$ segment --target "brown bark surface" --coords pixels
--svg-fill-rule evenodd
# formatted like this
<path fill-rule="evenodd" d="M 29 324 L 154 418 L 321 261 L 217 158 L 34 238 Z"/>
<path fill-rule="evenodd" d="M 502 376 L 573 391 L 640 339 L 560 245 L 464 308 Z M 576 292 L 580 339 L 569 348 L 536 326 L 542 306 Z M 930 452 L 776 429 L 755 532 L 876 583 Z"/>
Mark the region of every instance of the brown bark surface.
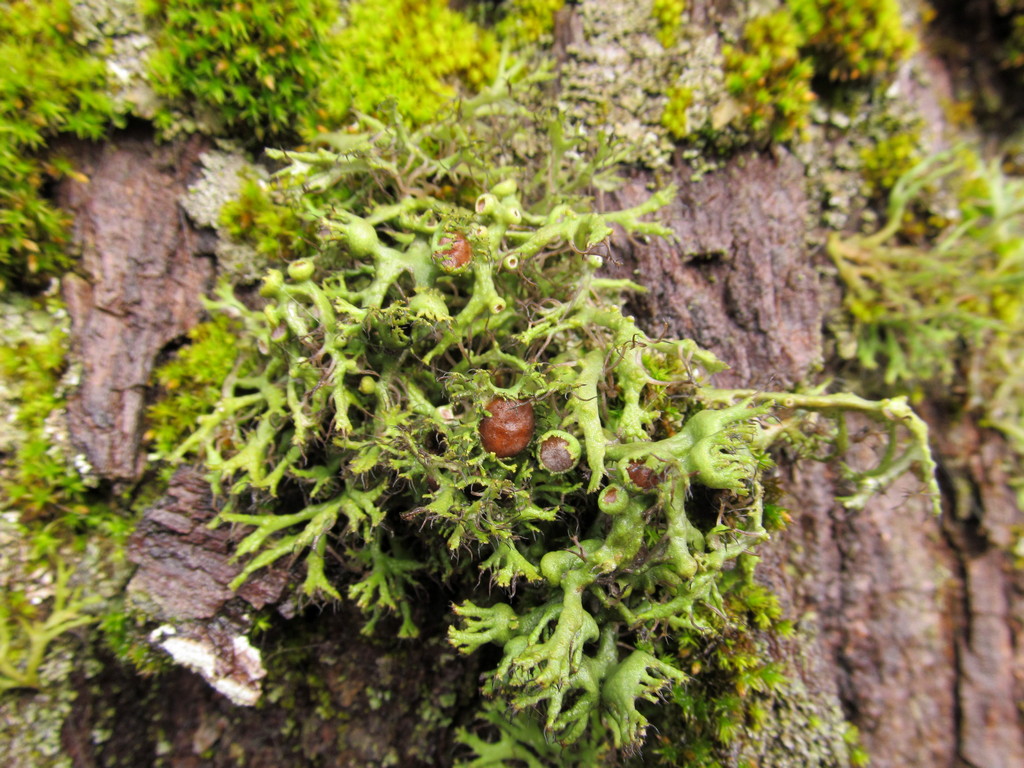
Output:
<path fill-rule="evenodd" d="M 159 352 L 198 321 L 202 297 L 213 275 L 211 261 L 198 255 L 205 251 L 198 233 L 192 229 L 178 204 L 204 144 L 203 140 L 157 147 L 150 137 L 120 134 L 100 145 L 81 146 L 76 164 L 89 181 L 64 180 L 57 198 L 74 216 L 73 238 L 82 253 L 79 274 L 64 280 L 64 295 L 72 320 L 74 353 L 83 366 L 81 384 L 68 403 L 68 424 L 72 439 L 99 475 L 116 480 L 136 480 L 144 462 L 140 452 L 143 406 L 152 369 Z"/>
<path fill-rule="evenodd" d="M 779 150 L 778 159 L 750 152 L 731 159 L 722 169 L 693 182 L 685 169 L 677 175 L 678 197 L 661 213 L 677 239 L 660 239 L 644 244 L 621 237 L 616 238 L 608 272 L 638 282 L 648 290 L 633 301 L 630 309 L 646 320 L 651 333 L 680 338 L 694 338 L 731 366 L 715 380 L 721 386 L 749 386 L 771 389 L 785 388 L 803 379 L 812 364 L 820 359 L 822 309 L 817 275 L 804 250 L 807 211 L 803 168 L 790 154 Z M 635 206 L 648 197 L 648 178 L 636 179 L 609 196 L 608 208 Z"/>
<path fill-rule="evenodd" d="M 939 406 L 925 411 L 940 455 L 946 512 L 936 520 L 911 477 L 873 500 L 864 511 L 849 512 L 834 499 L 844 491 L 836 467 L 780 461 L 793 522 L 786 532 L 761 548 L 760 576 L 780 595 L 787 614 L 799 627 L 793 672 L 808 690 L 835 702 L 860 731 L 875 768 L 1016 768 L 1024 764 L 1021 703 L 1024 699 L 1024 578 L 1007 551 L 1024 524 L 1000 468 L 1005 448 L 997 437 L 965 422 L 949 423 Z M 272 633 L 262 641 L 278 655 L 268 660 L 264 703 L 257 709 L 235 708 L 191 673 L 178 670 L 144 683 L 109 665 L 106 694 L 84 685 L 64 735 L 75 765 L 151 764 L 161 732 L 167 764 L 185 767 L 233 765 L 242 753 L 248 766 L 449 765 L 455 755 L 449 738 L 477 687 L 477 661 L 459 659 L 443 640 L 447 598 L 440 587 L 418 606 L 425 642 L 397 644 L 363 638 L 359 613 L 351 607 L 299 611 L 285 638 Z M 785 151 L 772 155 L 746 152 L 696 183 L 679 169 L 680 196 L 664 216 L 679 240 L 646 244 L 617 237 L 608 259 L 609 274 L 634 279 L 649 289 L 630 306 L 651 333 L 691 337 L 733 366 L 717 384 L 781 389 L 803 380 L 819 359 L 827 289 L 805 244 L 807 207 L 804 168 Z M 192 231 L 176 205 L 200 146 L 156 147 L 145 138 L 124 136 L 84 153 L 89 184 L 65 182 L 61 199 L 76 215 L 76 237 L 83 247 L 83 278 L 67 284 L 75 344 L 83 362 L 82 384 L 69 409 L 72 434 L 101 475 L 120 480 L 137 475 L 145 387 L 158 353 L 196 321 L 210 272 L 200 234 Z M 224 586 L 236 572 L 227 538 L 202 526 L 212 511 L 201 479 L 181 477 L 169 497 L 150 509 L 131 546 L 139 568 L 134 587 L 160 604 L 168 620 L 205 622 L 243 613 Z M 102 748 L 94 747 L 87 734 L 112 708 L 124 729 Z M 605 202 L 608 207 L 633 205 L 646 196 L 647 179 L 639 176 Z M 856 449 L 869 454 L 875 445 L 868 436 Z M 273 588 L 249 602 L 273 602 Z"/>
<path fill-rule="evenodd" d="M 128 586 L 128 595 L 153 602 L 148 613 L 153 619 L 202 620 L 214 618 L 229 600 L 238 597 L 257 609 L 279 601 L 288 579 L 288 571 L 276 568 L 263 569 L 245 582 L 236 592 L 227 587 L 243 568 L 232 560 L 234 537 L 229 526 L 210 528 L 209 524 L 216 514 L 209 485 L 198 470 L 186 467 L 176 472 L 165 496 L 146 511 L 128 544 L 128 558 L 138 566 Z"/>
<path fill-rule="evenodd" d="M 932 418 L 945 459 L 950 500 L 944 520 L 932 517 L 914 479 L 907 478 L 859 512 L 846 511 L 834 498 L 844 491 L 832 468 L 819 465 L 785 466 L 794 522 L 781 538 L 765 547 L 761 575 L 778 593 L 800 629 L 799 668 L 805 686 L 817 695 L 833 696 L 858 728 L 877 768 L 913 765 L 1007 768 L 1024 764 L 1018 703 L 1021 695 L 1020 574 L 1013 571 L 1004 548 L 1020 518 L 998 469 L 999 442 L 961 423 L 955 429 Z M 613 273 L 632 276 L 650 289 L 634 307 L 652 331 L 689 336 L 736 364 L 727 376 L 731 384 L 780 387 L 803 378 L 819 353 L 823 291 L 803 244 L 802 180 L 797 162 L 784 154 L 779 160 L 754 155 L 739 159 L 697 184 L 686 185 L 669 218 L 679 244 L 619 243 L 611 258 Z M 363 765 L 393 754 L 409 765 L 446 764 L 451 755 L 429 752 L 427 736 L 410 747 L 419 698 L 451 685 L 471 694 L 474 675 L 440 643 L 379 648 L 357 636 L 361 619 L 346 607 L 338 614 L 317 619 L 333 627 L 328 651 L 320 631 L 313 641 L 331 660 L 315 662 L 333 707 L 351 724 L 339 753 L 326 749 L 338 736 L 328 720 L 307 712 L 309 728 L 301 738 L 302 750 L 329 765 Z M 168 498 L 149 510 L 133 542 L 133 557 L 141 564 L 134 583 L 179 618 L 211 618 L 230 595 L 223 585 L 238 571 L 227 560 L 227 537 L 201 527 L 210 512 L 205 487 L 195 475 L 183 475 Z M 246 739 L 245 731 L 282 727 L 289 717 L 275 705 L 254 711 L 233 709 L 186 675 L 177 674 L 161 682 L 162 693 L 177 703 L 150 714 L 172 732 L 185 765 L 221 765 L 185 755 L 207 729 L 211 739 Z M 254 765 L 289 765 L 281 750 L 266 748 L 261 759 L 250 753 Z M 642 178 L 620 192 L 614 204 L 629 205 L 644 193 Z M 110 359 L 125 359 L 129 349 L 111 349 Z M 869 455 L 874 446 L 869 438 L 857 449 Z M 134 337 L 122 334 L 120 343 L 129 347 Z M 94 291 L 108 291 L 102 277 Z"/>

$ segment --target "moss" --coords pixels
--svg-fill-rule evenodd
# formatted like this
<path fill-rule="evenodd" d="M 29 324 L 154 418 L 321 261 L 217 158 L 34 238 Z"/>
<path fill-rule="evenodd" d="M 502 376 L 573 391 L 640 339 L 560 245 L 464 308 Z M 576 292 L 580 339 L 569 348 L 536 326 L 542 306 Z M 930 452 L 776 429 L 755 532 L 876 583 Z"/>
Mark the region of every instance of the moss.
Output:
<path fill-rule="evenodd" d="M 434 118 L 439 109 L 454 98 L 458 92 L 456 86 L 460 81 L 474 91 L 493 77 L 497 63 L 497 45 L 493 35 L 469 21 L 460 13 L 450 10 L 445 0 L 356 0 L 347 9 L 344 26 L 337 40 L 337 54 L 321 86 L 323 94 L 314 126 L 317 130 L 333 127 L 329 115 L 355 111 L 381 116 L 394 111 L 414 125 Z"/>
<path fill-rule="evenodd" d="M 804 37 L 803 47 L 813 60 L 816 73 L 832 81 L 845 82 L 862 80 L 868 81 L 892 74 L 898 65 L 916 50 L 918 43 L 915 35 L 903 27 L 898 0 L 792 0 L 788 5 Z"/>
<path fill-rule="evenodd" d="M 652 13 L 658 24 L 657 37 L 659 41 L 664 47 L 669 48 L 675 45 L 682 27 L 683 16 L 686 6 L 685 0 L 652 0 Z"/>
<path fill-rule="evenodd" d="M 6 446 L 0 479 L 3 496 L 4 524 L 0 579 L 4 585 L 0 599 L 0 690 L 40 688 L 54 683 L 44 672 L 56 648 L 65 648 L 67 633 L 97 621 L 96 610 L 100 599 L 118 591 L 124 582 L 124 544 L 133 522 L 116 503 L 94 489 L 97 483 L 83 457 L 73 453 L 64 424 L 64 397 L 69 383 L 64 309 L 54 298 L 16 300 L 19 321 L 4 328 L 8 343 L 0 349 L 0 378 L 5 386 L 7 423 L 17 428 L 11 445 Z M 87 585 L 80 574 L 90 573 Z M 5 314 L 5 325 L 15 319 Z"/>
<path fill-rule="evenodd" d="M 293 259 L 308 255 L 315 240 L 314 229 L 309 222 L 303 220 L 293 207 L 282 203 L 273 182 L 269 182 L 257 175 L 248 172 L 240 178 L 236 196 L 222 207 L 218 223 L 223 232 L 234 241 L 249 246 L 254 252 L 255 259 L 264 265 Z"/>
<path fill-rule="evenodd" d="M 67 355 L 66 312 L 57 300 L 45 298 L 32 303 L 37 311 L 50 313 L 44 318 L 40 313 L 36 333 L 26 333 L 23 327 L 8 335 L 8 343 L 0 348 L 0 375 L 7 386 L 11 423 L 18 429 L 18 440 L 0 464 L 0 485 L 4 492 L 6 509 L 17 510 L 22 519 L 50 519 L 54 517 L 87 517 L 89 487 L 95 484 L 85 458 L 75 455 L 64 433 L 62 418 L 65 399 L 64 377 L 68 369 Z"/>
<path fill-rule="evenodd" d="M 194 429 L 198 418 L 212 407 L 219 398 L 222 383 L 233 370 L 238 351 L 238 333 L 228 318 L 220 316 L 213 320 L 198 325 L 188 332 L 189 344 L 181 349 L 176 356 L 155 370 L 153 377 L 163 394 L 147 411 L 147 436 L 158 456 L 168 456 L 188 433 Z"/>
<path fill-rule="evenodd" d="M 502 5 L 503 15 L 496 26 L 495 31 L 500 39 L 508 40 L 517 46 L 535 42 L 550 35 L 553 30 L 555 14 L 565 5 L 565 0 L 511 0 Z"/>
<path fill-rule="evenodd" d="M 900 131 L 886 137 L 876 143 L 861 150 L 862 169 L 861 173 L 864 181 L 864 192 L 871 200 L 884 201 L 899 179 L 920 163 L 923 158 L 920 129 L 913 131 Z"/>
<path fill-rule="evenodd" d="M 99 138 L 116 115 L 113 104 L 105 92 L 106 74 L 104 63 L 74 41 L 71 3 L 64 0 L 41 0 L 37 2 L 11 2 L 0 6 L 0 55 L 5 63 L 4 77 L 0 79 L 0 285 L 39 287 L 51 276 L 64 271 L 71 263 L 66 215 L 45 198 L 44 190 L 49 182 L 75 172 L 67 160 L 45 152 L 48 141 L 63 133 L 81 138 Z"/>
<path fill-rule="evenodd" d="M 805 40 L 803 33 L 787 8 L 771 14 L 754 18 L 744 28 L 742 41 L 739 46 L 728 46 L 723 49 L 728 90 L 742 105 L 744 122 L 756 136 L 785 141 L 802 136 L 806 128 L 814 95 L 811 89 L 812 66 L 800 53 Z"/>
<path fill-rule="evenodd" d="M 334 51 L 331 28 L 337 17 L 336 5 L 326 0 L 288 0 L 227 4 L 211 0 L 148 0 L 142 6 L 147 19 L 153 27 L 155 49 L 150 59 L 149 78 L 157 94 L 175 104 L 192 103 L 192 109 L 216 114 L 226 132 L 262 140 L 293 136 L 297 117 L 313 112 L 316 90 L 326 74 Z M 167 129 L 174 120 L 174 114 L 165 108 L 156 113 L 156 126 Z"/>
<path fill-rule="evenodd" d="M 658 765 L 685 765 L 697 768 L 710 768 L 728 764 L 728 756 L 765 727 L 778 700 L 788 695 L 791 686 L 782 664 L 771 660 L 767 647 L 793 632 L 790 623 L 782 619 L 778 600 L 765 588 L 753 581 L 756 558 L 748 556 L 740 559 L 738 566 L 723 577 L 721 587 L 726 610 L 720 615 L 709 612 L 701 621 L 714 629 L 717 639 L 709 644 L 700 632 L 684 633 L 678 640 L 678 663 L 688 674 L 688 680 L 673 686 L 671 697 L 682 716 L 659 721 L 658 736 L 653 740 L 652 749 Z M 777 523 L 788 517 L 783 510 L 775 509 L 772 518 Z"/>
<path fill-rule="evenodd" d="M 360 0 L 348 4 L 340 18 L 337 5 L 326 0 L 295 0 L 228 5 L 210 0 L 150 0 L 144 6 L 154 32 L 156 49 L 150 61 L 150 79 L 157 93 L 168 102 L 154 116 L 158 127 L 169 132 L 180 120 L 177 110 L 187 109 L 201 123 L 210 123 L 215 133 L 227 132 L 240 139 L 282 141 L 333 130 L 358 112 L 382 114 L 392 110 L 415 123 L 424 122 L 456 95 L 458 82 L 475 89 L 492 76 L 498 56 L 494 37 L 439 0 L 387 0 L 383 3 Z"/>
<path fill-rule="evenodd" d="M 854 83 L 859 83 L 868 91 L 879 88 L 895 71 L 897 66 L 917 48 L 916 36 L 903 28 L 897 4 L 888 0 L 799 0 L 766 14 L 754 16 L 745 23 L 739 41 L 722 46 L 727 89 L 731 99 L 690 129 L 689 141 L 727 150 L 750 140 L 796 142 L 807 139 L 814 101 L 823 96 L 837 102 L 849 98 Z"/>
<path fill-rule="evenodd" d="M 667 104 L 661 120 L 662 124 L 674 138 L 679 139 L 685 138 L 689 132 L 689 122 L 687 116 L 687 110 L 692 105 L 694 96 L 692 89 L 685 87 L 675 87 L 669 91 Z"/>

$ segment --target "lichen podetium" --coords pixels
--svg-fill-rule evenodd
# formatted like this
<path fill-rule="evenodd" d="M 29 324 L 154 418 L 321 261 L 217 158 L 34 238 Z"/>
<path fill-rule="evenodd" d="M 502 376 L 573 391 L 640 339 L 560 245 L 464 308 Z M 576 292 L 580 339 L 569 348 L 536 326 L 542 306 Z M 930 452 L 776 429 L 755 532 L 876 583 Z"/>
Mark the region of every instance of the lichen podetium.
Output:
<path fill-rule="evenodd" d="M 210 307 L 233 317 L 242 331 L 241 360 L 222 387 L 223 398 L 175 453 L 202 457 L 224 502 L 219 521 L 248 527 L 236 554 L 246 562 L 235 586 L 269 564 L 301 558 L 305 567 L 303 591 L 311 597 L 341 599 L 343 589 L 368 615 L 367 632 L 389 613 L 398 614 L 400 637 L 418 635 L 410 589 L 437 580 L 466 584 L 459 576 L 480 569 L 499 588 L 484 600 L 457 599 L 449 639 L 464 654 L 494 644 L 501 654 L 483 689 L 513 713 L 536 709 L 548 738 L 565 744 L 595 737 L 619 749 L 637 748 L 649 725 L 638 704 L 655 701 L 687 677 L 674 657 L 673 635 L 703 629 L 697 606 L 725 610 L 718 586 L 723 573 L 766 538 L 765 514 L 770 445 L 784 441 L 811 454 L 823 442 L 843 444 L 845 414 L 853 410 L 890 427 L 891 446 L 875 469 L 851 478 L 850 506 L 862 504 L 866 493 L 914 464 L 930 480 L 932 467 L 922 425 L 902 400 L 871 402 L 848 395 L 720 390 L 708 379 L 725 365 L 691 339 L 652 338 L 620 307 L 638 285 L 601 276 L 613 225 L 640 239 L 671 234 L 650 219 L 676 192 L 666 186 L 632 209 L 598 213 L 575 190 L 607 177 L 603 168 L 572 155 L 572 138 L 552 128 L 551 152 L 528 162 L 503 131 L 525 118 L 501 79 L 445 119 L 417 130 L 367 120 L 365 132 L 333 135 L 316 151 L 276 154 L 287 165 L 278 176 L 293 205 L 318 226 L 317 254 L 266 274 L 259 310 L 222 285 Z M 515 449 L 481 438 L 481 425 L 529 403 L 529 427 L 515 426 Z M 564 439 L 566 458 L 546 464 L 529 434 L 550 438 Z"/>

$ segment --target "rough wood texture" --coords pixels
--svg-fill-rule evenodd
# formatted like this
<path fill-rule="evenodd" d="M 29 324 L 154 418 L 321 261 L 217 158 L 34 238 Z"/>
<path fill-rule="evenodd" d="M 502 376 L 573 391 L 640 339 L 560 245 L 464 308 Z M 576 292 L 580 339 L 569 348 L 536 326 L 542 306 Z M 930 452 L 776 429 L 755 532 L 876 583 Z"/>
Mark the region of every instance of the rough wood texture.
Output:
<path fill-rule="evenodd" d="M 846 510 L 834 499 L 846 490 L 830 468 L 809 464 L 784 467 L 795 521 L 778 541 L 763 548 L 762 576 L 781 596 L 788 616 L 799 622 L 800 651 L 784 650 L 809 694 L 833 700 L 859 729 L 875 768 L 900 768 L 907 765 L 1001 768 L 1024 764 L 1024 723 L 1019 709 L 1024 681 L 1021 627 L 1024 580 L 1008 553 L 1024 521 L 1004 474 L 1005 447 L 994 433 L 980 434 L 966 422 L 951 426 L 934 410 L 926 414 L 945 461 L 944 476 L 957 491 L 945 519 L 934 519 L 916 481 L 909 476 L 857 513 Z M 805 212 L 802 169 L 784 152 L 778 157 L 742 156 L 696 184 L 678 176 L 682 194 L 663 219 L 678 236 L 678 244 L 642 244 L 619 238 L 608 263 L 611 275 L 632 278 L 649 289 L 630 306 L 649 332 L 692 337 L 733 366 L 715 379 L 719 385 L 783 388 L 803 379 L 820 354 L 821 305 L 826 294 L 804 246 Z M 648 180 L 641 176 L 615 195 L 611 206 L 632 206 L 644 198 Z M 858 449 L 865 462 L 876 447 L 869 436 Z"/>
<path fill-rule="evenodd" d="M 187 332 L 201 314 L 201 298 L 212 276 L 212 263 L 196 255 L 205 249 L 177 205 L 204 143 L 200 140 L 156 148 L 150 137 L 121 134 L 101 145 L 82 146 L 76 165 L 88 178 L 87 183 L 70 179 L 62 183 L 58 199 L 75 217 L 73 236 L 82 253 L 79 276 L 64 280 L 64 293 L 71 317 L 76 357 L 82 361 L 82 382 L 68 403 L 68 423 L 72 439 L 99 475 L 116 480 L 135 480 L 142 467 L 140 447 L 145 390 L 157 355 L 167 344 Z"/>
<path fill-rule="evenodd" d="M 794 471 L 790 481 L 794 522 L 772 549 L 768 560 L 781 570 L 793 570 L 786 582 L 787 614 L 798 620 L 809 641 L 804 652 L 821 658 L 848 718 L 859 727 L 874 766 L 948 765 L 956 750 L 956 716 L 955 623 L 951 617 L 957 611 L 956 561 L 926 500 L 916 494 L 920 487 L 908 477 L 860 511 L 848 511 L 833 500 L 840 489 L 826 466 L 802 465 Z"/>
<path fill-rule="evenodd" d="M 933 437 L 947 471 L 951 502 L 942 526 L 957 555 L 961 602 L 958 607 L 960 621 L 956 634 L 956 687 L 959 709 L 959 754 L 967 766 L 1005 768 L 1024 764 L 1024 661 L 1024 571 L 1014 564 L 1011 548 L 1024 527 L 1024 511 L 1017 507 L 1006 472 L 1010 452 L 999 436 L 966 420 L 951 421 L 938 412 L 931 414 Z"/>
<path fill-rule="evenodd" d="M 875 768 L 921 765 L 955 768 L 1010 768 L 1024 763 L 1018 703 L 1024 678 L 1020 631 L 1024 585 L 1005 552 L 1022 520 L 1000 472 L 1000 443 L 964 424 L 952 425 L 928 414 L 942 449 L 951 496 L 960 498 L 943 520 L 932 518 L 911 477 L 858 512 L 845 511 L 833 498 L 844 491 L 833 467 L 811 464 L 783 466 L 794 522 L 778 540 L 763 547 L 760 575 L 781 597 L 787 615 L 798 623 L 797 641 L 779 648 L 807 699 L 787 703 L 796 721 L 835 713 L 857 725 Z M 737 365 L 723 378 L 733 383 L 780 387 L 802 378 L 818 353 L 822 291 L 803 243 L 802 179 L 792 158 L 746 157 L 690 187 L 666 219 L 680 237 L 679 245 L 619 243 L 608 259 L 614 274 L 633 276 L 652 290 L 632 307 L 650 330 L 692 336 Z M 190 674 L 169 676 L 151 690 L 164 705 L 150 704 L 146 729 L 172 733 L 174 753 L 182 765 L 221 765 L 198 757 L 202 744 L 246 743 L 251 765 L 294 765 L 283 745 L 325 765 L 355 765 L 396 758 L 408 765 L 449 765 L 454 753 L 424 718 L 450 717 L 458 706 L 431 707 L 438 686 L 457 691 L 460 702 L 473 696 L 476 671 L 444 647 L 442 628 L 425 626 L 425 636 L 437 639 L 418 647 L 373 646 L 359 636 L 360 616 L 346 605 L 338 615 L 294 620 L 288 626 L 315 646 L 316 669 L 303 681 L 289 677 L 291 658 L 269 671 L 269 685 L 284 686 L 306 725 L 300 735 L 260 751 L 247 734 L 293 729 L 291 711 L 271 702 L 256 710 L 233 709 Z M 167 499 L 150 510 L 132 545 L 142 567 L 134 582 L 175 614 L 207 617 L 223 611 L 233 567 L 226 562 L 228 541 L 203 527 L 210 503 L 200 480 L 186 476 L 177 481 Z M 812 750 L 814 734 L 786 732 L 780 728 L 775 744 L 765 744 L 761 765 L 786 766 L 784 743 Z M 645 180 L 637 178 L 616 202 L 627 206 L 641 197 Z M 417 607 L 436 619 L 447 612 L 441 594 Z M 350 724 L 338 732 L 337 721 L 317 714 L 325 701 Z M 838 765 L 827 750 L 819 765 Z M 859 449 L 869 455 L 873 445 L 868 439 Z"/>
<path fill-rule="evenodd" d="M 817 277 L 804 249 L 807 210 L 802 167 L 792 156 L 781 150 L 776 158 L 748 153 L 732 159 L 723 169 L 692 182 L 686 169 L 676 175 L 680 195 L 661 215 L 676 235 L 677 241 L 657 240 L 646 246 L 618 236 L 608 270 L 612 275 L 634 279 L 649 290 L 630 303 L 651 333 L 694 339 L 717 354 L 732 367 L 716 379 L 722 386 L 750 386 L 779 389 L 800 381 L 820 356 L 822 308 Z M 610 209 L 637 205 L 649 195 L 648 178 L 638 178 L 608 197 Z"/>
<path fill-rule="evenodd" d="M 129 596 L 152 603 L 149 614 L 156 620 L 212 619 L 236 593 L 227 586 L 241 572 L 241 565 L 231 561 L 233 538 L 230 528 L 225 526 L 211 529 L 207 525 L 215 515 L 209 486 L 198 471 L 185 467 L 176 473 L 165 496 L 146 511 L 128 545 L 128 557 L 139 566 L 128 586 Z M 287 570 L 262 568 L 237 591 L 238 596 L 257 609 L 278 601 L 288 580 Z"/>
<path fill-rule="evenodd" d="M 1008 553 L 1024 524 L 1000 468 L 1005 448 L 992 434 L 927 413 L 942 460 L 947 513 L 933 519 L 911 478 L 856 513 L 833 500 L 843 490 L 835 467 L 781 462 L 794 523 L 761 549 L 760 577 L 778 593 L 799 634 L 779 652 L 808 696 L 857 724 L 875 768 L 1015 768 L 1024 764 L 1021 703 L 1024 699 L 1024 576 Z M 266 661 L 275 691 L 259 710 L 233 707 L 193 674 L 178 671 L 152 681 L 126 677 L 112 663 L 104 672 L 113 693 L 84 682 L 65 736 L 76 765 L 148 764 L 161 741 L 164 761 L 177 766 L 235 765 L 237 748 L 248 766 L 451 765 L 451 728 L 477 690 L 476 672 L 494 660 L 459 659 L 443 640 L 448 596 L 439 584 L 416 604 L 424 641 L 390 645 L 360 637 L 361 616 L 348 602 L 321 614 L 308 610 L 262 641 L 278 655 Z M 807 228 L 803 168 L 781 149 L 774 156 L 746 153 L 695 183 L 679 170 L 680 197 L 664 215 L 679 241 L 644 244 L 618 237 L 608 256 L 608 274 L 634 279 L 650 289 L 629 307 L 651 333 L 692 337 L 733 366 L 717 383 L 782 389 L 804 378 L 820 356 L 823 289 L 803 240 Z M 123 137 L 88 156 L 89 185 L 66 182 L 61 195 L 77 216 L 87 278 L 68 286 L 75 338 L 85 364 L 82 389 L 71 405 L 72 432 L 101 473 L 124 479 L 136 473 L 142 391 L 157 351 L 189 327 L 209 271 L 176 204 L 197 147 L 157 148 L 143 139 Z M 200 482 L 184 479 L 148 514 L 132 545 L 141 567 L 135 583 L 173 615 L 203 621 L 226 611 L 229 541 L 203 527 L 210 503 Z M 634 205 L 647 196 L 648 177 L 638 177 L 605 202 L 606 207 Z M 765 750 L 760 766 L 788 766 L 786 752 L 807 742 L 782 733 L 783 749 Z M 119 727 L 107 747 L 94 745 L 90 736 L 112 711 Z M 699 0 L 692 6 L 693 19 L 706 19 L 718 4 Z M 562 43 L 576 38 L 570 9 Z M 827 757 L 802 765 L 838 765 Z"/>

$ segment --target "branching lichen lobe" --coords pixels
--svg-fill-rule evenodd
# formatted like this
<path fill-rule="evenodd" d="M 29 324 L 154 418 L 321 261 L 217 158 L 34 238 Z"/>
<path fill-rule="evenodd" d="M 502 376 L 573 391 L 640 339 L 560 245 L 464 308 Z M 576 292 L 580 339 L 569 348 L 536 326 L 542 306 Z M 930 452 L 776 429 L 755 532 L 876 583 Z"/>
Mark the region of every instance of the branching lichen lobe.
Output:
<path fill-rule="evenodd" d="M 350 597 L 368 615 L 367 631 L 397 615 L 400 637 L 417 636 L 411 589 L 477 567 L 502 589 L 524 584 L 520 591 L 457 599 L 449 641 L 465 654 L 491 643 L 499 648 L 498 666 L 485 676 L 484 696 L 500 699 L 509 713 L 537 712 L 549 739 L 566 744 L 597 740 L 628 751 L 641 745 L 650 726 L 640 702 L 654 702 L 688 679 L 674 637 L 711 630 L 702 615 L 726 610 L 719 584 L 728 569 L 766 538 L 767 449 L 782 436 L 812 454 L 826 433 L 801 429 L 808 412 L 833 417 L 859 404 L 839 396 L 733 392 L 713 388 L 708 377 L 725 366 L 690 339 L 651 339 L 620 307 L 634 283 L 599 277 L 602 260 L 596 251 L 617 224 L 638 238 L 669 234 L 648 218 L 675 195 L 666 187 L 633 209 L 596 214 L 576 195 L 559 192 L 574 169 L 555 165 L 535 178 L 509 171 L 516 162 L 453 164 L 438 151 L 484 129 L 474 110 L 491 115 L 508 87 L 502 83 L 462 106 L 458 131 L 445 123 L 414 131 L 373 122 L 367 133 L 331 136 L 322 150 L 278 155 L 289 164 L 278 177 L 303 190 L 322 237 L 317 255 L 268 272 L 260 289 L 266 305 L 253 310 L 222 286 L 212 307 L 235 318 L 249 340 L 219 402 L 176 454 L 199 453 L 226 501 L 219 520 L 249 527 L 236 552 L 246 563 L 236 585 L 261 568 L 300 557 L 305 567 L 304 593 L 316 599 Z M 892 451 L 869 479 L 872 485 L 927 459 L 916 431 L 913 452 Z M 859 410 L 891 426 L 894 441 L 913 418 L 903 410 L 868 404 Z M 697 506 L 710 493 L 718 506 L 717 520 Z M 472 257 L 454 269 L 454 256 L 468 250 Z"/>

